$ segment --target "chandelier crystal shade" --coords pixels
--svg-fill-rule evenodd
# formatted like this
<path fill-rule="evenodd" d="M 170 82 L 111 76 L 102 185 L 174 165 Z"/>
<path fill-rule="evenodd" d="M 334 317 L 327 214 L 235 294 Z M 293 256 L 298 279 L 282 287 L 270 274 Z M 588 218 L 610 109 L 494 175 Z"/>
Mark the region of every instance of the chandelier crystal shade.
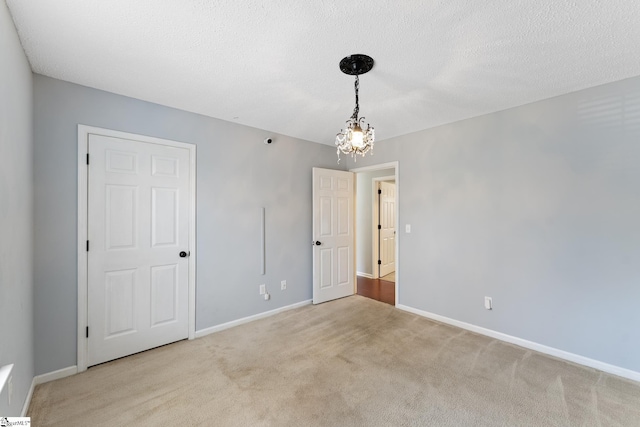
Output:
<path fill-rule="evenodd" d="M 365 55 L 352 55 L 343 59 L 340 63 L 341 70 L 346 74 L 355 75 L 355 107 L 352 115 L 346 122 L 346 128 L 336 135 L 335 143 L 337 147 L 338 163 L 340 160 L 340 153 L 347 154 L 351 154 L 352 158 L 356 159 L 356 153 L 363 156 L 368 152 L 372 151 L 375 138 L 375 133 L 374 128 L 367 123 L 365 129 L 365 117 L 358 118 L 359 110 L 359 75 L 368 72 L 373 66 L 373 59 Z"/>

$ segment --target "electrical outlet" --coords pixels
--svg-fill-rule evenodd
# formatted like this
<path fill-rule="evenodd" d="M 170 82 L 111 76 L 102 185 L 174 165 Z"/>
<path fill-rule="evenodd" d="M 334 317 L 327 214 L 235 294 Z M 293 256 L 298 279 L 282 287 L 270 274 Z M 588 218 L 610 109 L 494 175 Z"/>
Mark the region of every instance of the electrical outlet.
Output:
<path fill-rule="evenodd" d="M 260 295 L 265 295 L 266 293 L 266 284 L 261 284 L 259 288 L 259 291 Z"/>
<path fill-rule="evenodd" d="M 492 298 L 490 297 L 485 296 L 485 300 L 484 304 L 486 309 L 488 310 L 492 310 Z"/>
<path fill-rule="evenodd" d="M 268 301 L 270 298 L 270 294 L 266 293 L 265 292 L 264 297 L 265 301 Z"/>
<path fill-rule="evenodd" d="M 8 379 L 8 404 L 10 407 L 12 399 L 13 395 L 13 388 L 12 377 L 11 375 Z"/>
<path fill-rule="evenodd" d="M 286 280 L 282 280 L 281 283 L 281 290 L 286 290 L 287 288 L 287 284 Z"/>

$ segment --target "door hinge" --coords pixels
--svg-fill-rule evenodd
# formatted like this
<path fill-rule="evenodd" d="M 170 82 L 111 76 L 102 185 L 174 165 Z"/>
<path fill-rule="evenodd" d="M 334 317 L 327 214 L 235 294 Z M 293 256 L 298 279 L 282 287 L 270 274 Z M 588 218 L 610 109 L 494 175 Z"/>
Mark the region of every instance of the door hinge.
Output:
<path fill-rule="evenodd" d="M 382 193 L 381 189 L 378 189 L 378 194 L 381 194 Z"/>
<path fill-rule="evenodd" d="M 378 265 L 381 265 L 381 260 L 378 260 Z"/>
<path fill-rule="evenodd" d="M 89 153 L 87 153 L 86 156 L 86 164 L 89 165 Z"/>
<path fill-rule="evenodd" d="M 87 325 L 86 330 L 86 338 L 90 337 L 89 336 L 89 328 Z"/>
<path fill-rule="evenodd" d="M 88 253 L 89 249 L 89 240 L 87 240 L 86 243 L 86 250 Z"/>
<path fill-rule="evenodd" d="M 378 226 L 378 230 L 381 230 L 381 226 L 380 223 Z"/>

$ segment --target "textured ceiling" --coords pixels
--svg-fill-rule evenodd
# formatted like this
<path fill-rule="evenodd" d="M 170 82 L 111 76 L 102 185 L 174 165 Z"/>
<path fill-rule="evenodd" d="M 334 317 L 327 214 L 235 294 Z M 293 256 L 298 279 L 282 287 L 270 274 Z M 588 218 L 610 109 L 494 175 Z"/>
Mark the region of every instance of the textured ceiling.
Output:
<path fill-rule="evenodd" d="M 636 0 L 440 0 L 349 0 L 302 1 L 298 0 L 6 0 L 32 67 L 35 73 L 329 145 L 354 110 L 353 77 L 340 73 L 338 61 L 351 53 L 366 53 L 376 60 L 373 70 L 361 78 L 360 111 L 375 128 L 379 140 L 499 110 L 640 74 L 640 2 Z"/>

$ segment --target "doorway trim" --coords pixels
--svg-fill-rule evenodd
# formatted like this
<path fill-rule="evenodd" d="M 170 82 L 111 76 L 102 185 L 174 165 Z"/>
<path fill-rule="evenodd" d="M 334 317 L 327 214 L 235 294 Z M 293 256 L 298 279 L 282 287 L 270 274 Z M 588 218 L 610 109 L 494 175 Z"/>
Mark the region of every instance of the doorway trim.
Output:
<path fill-rule="evenodd" d="M 349 169 L 350 172 L 354 172 L 357 180 L 357 174 L 361 172 L 366 172 L 394 168 L 395 175 L 396 191 L 395 216 L 396 239 L 395 252 L 396 271 L 395 294 L 395 306 L 399 306 L 399 292 L 401 276 L 400 269 L 401 260 L 400 262 L 399 251 L 401 237 L 399 231 L 399 216 L 400 194 L 399 165 L 399 161 L 395 161 L 363 167 Z M 354 255 L 357 254 L 358 249 L 357 244 L 357 237 L 356 235 L 355 244 L 355 251 Z"/>
<path fill-rule="evenodd" d="M 78 124 L 78 148 L 77 165 L 78 169 L 77 220 L 77 373 L 87 370 L 88 356 L 88 341 L 86 337 L 86 329 L 88 322 L 88 255 L 86 249 L 88 222 L 88 170 L 87 166 L 88 138 L 90 134 L 95 134 L 168 146 L 187 149 L 189 153 L 190 172 L 189 181 L 190 191 L 189 246 L 190 254 L 188 263 L 189 267 L 189 280 L 188 287 L 189 291 L 188 312 L 188 340 L 195 339 L 195 300 L 196 278 L 196 179 L 196 145 L 192 144 L 125 132 Z"/>
<path fill-rule="evenodd" d="M 380 265 L 377 266 L 377 260 L 381 259 L 379 252 L 379 239 L 380 231 L 377 226 L 379 222 L 374 223 L 375 218 L 379 218 L 379 210 L 380 196 L 377 191 L 379 183 L 391 180 L 395 180 L 395 176 L 387 176 L 383 177 L 377 177 L 372 179 L 372 237 L 372 265 L 373 269 L 372 278 L 377 279 L 381 276 L 379 275 Z M 396 239 L 397 237 L 397 231 L 396 233 Z"/>

